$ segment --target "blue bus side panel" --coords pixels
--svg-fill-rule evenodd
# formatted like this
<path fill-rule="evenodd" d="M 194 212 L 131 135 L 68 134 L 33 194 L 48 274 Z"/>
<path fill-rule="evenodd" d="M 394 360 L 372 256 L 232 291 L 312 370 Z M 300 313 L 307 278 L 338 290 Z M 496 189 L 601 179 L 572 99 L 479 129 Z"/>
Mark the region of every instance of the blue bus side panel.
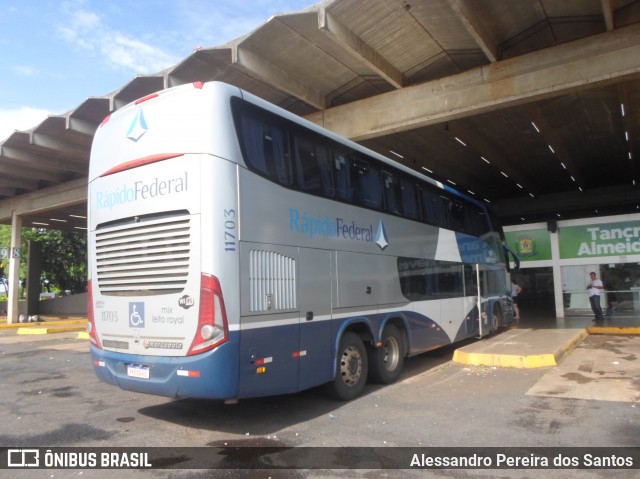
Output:
<path fill-rule="evenodd" d="M 240 363 L 241 373 L 239 397 L 254 397 L 293 393 L 328 382 L 332 379 L 333 374 L 331 357 L 332 353 L 329 321 L 310 323 L 245 330 L 242 334 Z M 301 329 L 301 338 L 309 338 L 305 347 L 301 348 L 298 333 Z"/>
<path fill-rule="evenodd" d="M 412 355 L 431 350 L 451 343 L 451 341 L 447 334 L 441 329 L 435 321 L 421 314 L 408 311 L 403 312 L 409 323 L 409 339 L 411 347 L 410 354 Z"/>
<path fill-rule="evenodd" d="M 334 368 L 333 370 L 335 352 L 332 339 L 332 320 L 315 320 L 307 321 L 303 319 L 301 325 L 301 344 L 299 362 L 300 360 L 300 385 L 299 389 L 302 390 L 329 382 L 333 377 Z"/>
<path fill-rule="evenodd" d="M 239 397 L 251 397 L 290 393 L 298 391 L 299 374 L 299 359 L 293 357 L 293 353 L 299 349 L 299 323 L 289 325 L 273 327 L 265 327 L 242 330 L 240 358 L 240 378 Z"/>

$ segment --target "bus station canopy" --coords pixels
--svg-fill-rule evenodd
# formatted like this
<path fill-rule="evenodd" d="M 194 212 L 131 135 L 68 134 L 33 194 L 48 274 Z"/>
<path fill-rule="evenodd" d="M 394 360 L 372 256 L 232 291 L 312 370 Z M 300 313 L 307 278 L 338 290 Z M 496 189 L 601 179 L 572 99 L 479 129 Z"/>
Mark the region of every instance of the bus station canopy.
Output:
<path fill-rule="evenodd" d="M 275 15 L 254 31 L 221 46 L 198 49 L 178 64 L 154 75 L 138 76 L 113 93 L 89 98 L 64 115 L 51 116 L 28 131 L 16 131 L 0 143 L 0 224 L 11 224 L 13 214 L 22 217 L 22 227 L 86 228 L 87 173 L 91 141 L 96 128 L 107 115 L 130 102 L 158 90 L 190 82 L 218 80 L 231 83 L 490 204 L 506 224 L 640 212 L 639 158 L 640 148 L 640 2 L 633 0 L 538 0 L 534 1 L 472 0 L 327 0 L 301 11 Z"/>

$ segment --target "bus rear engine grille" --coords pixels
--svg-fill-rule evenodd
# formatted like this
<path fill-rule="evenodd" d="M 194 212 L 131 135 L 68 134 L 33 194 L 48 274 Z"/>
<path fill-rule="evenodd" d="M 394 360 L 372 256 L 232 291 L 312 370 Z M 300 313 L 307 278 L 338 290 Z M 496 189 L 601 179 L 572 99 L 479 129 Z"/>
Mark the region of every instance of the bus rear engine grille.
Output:
<path fill-rule="evenodd" d="M 156 295 L 182 292 L 187 282 L 190 258 L 190 217 L 186 212 L 177 216 L 153 215 L 142 216 L 107 224 L 103 227 L 99 226 L 95 234 L 97 277 L 97 282 L 100 292 L 105 295 L 123 296 Z"/>

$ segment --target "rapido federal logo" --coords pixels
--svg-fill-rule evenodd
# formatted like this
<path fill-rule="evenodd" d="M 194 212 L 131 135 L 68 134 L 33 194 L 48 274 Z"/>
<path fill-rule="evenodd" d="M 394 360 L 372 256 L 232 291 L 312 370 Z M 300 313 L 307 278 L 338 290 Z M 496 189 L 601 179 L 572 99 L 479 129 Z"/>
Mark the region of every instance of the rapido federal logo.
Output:
<path fill-rule="evenodd" d="M 99 191 L 95 192 L 95 203 L 99 209 L 109 209 L 135 202 L 159 198 L 188 191 L 188 175 L 187 170 L 174 177 L 164 178 L 155 177 L 143 180 L 136 180 L 129 184 L 122 184 L 106 191 Z"/>
<path fill-rule="evenodd" d="M 370 224 L 359 224 L 352 220 L 349 221 L 339 217 L 331 218 L 326 214 L 311 215 L 306 212 L 293 208 L 289 208 L 289 219 L 290 231 L 306 235 L 311 239 L 319 236 L 321 237 L 336 238 L 352 241 L 371 242 L 375 242 L 382 251 L 389 245 L 386 230 L 381 219 L 374 233 L 374 226 Z"/>

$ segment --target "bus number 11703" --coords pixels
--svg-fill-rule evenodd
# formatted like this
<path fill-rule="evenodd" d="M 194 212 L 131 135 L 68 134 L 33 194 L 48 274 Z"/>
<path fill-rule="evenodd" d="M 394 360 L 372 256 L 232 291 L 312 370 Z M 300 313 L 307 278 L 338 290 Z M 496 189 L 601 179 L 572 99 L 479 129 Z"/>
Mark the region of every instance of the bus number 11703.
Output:
<path fill-rule="evenodd" d="M 225 251 L 228 252 L 236 251 L 236 211 L 233 209 L 224 210 L 224 217 L 228 219 L 226 219 L 224 224 L 225 230 L 224 228 Z"/>

